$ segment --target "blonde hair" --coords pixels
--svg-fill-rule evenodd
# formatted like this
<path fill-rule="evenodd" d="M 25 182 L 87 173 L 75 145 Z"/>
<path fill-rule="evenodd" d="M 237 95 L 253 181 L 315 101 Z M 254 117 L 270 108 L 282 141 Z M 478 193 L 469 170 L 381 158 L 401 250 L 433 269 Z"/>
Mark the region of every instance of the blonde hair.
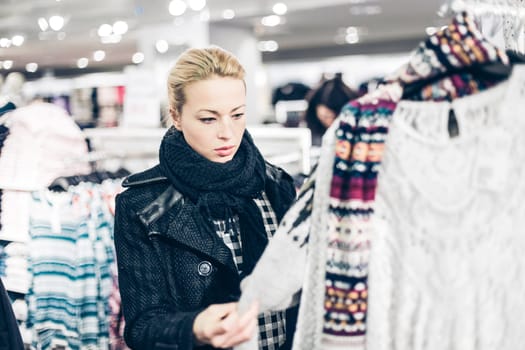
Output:
<path fill-rule="evenodd" d="M 182 108 L 186 101 L 185 91 L 185 87 L 194 82 L 209 79 L 214 76 L 223 77 L 230 77 L 244 81 L 245 74 L 245 70 L 235 56 L 229 52 L 221 48 L 214 46 L 203 48 L 191 48 L 182 53 L 169 73 L 168 80 L 168 97 L 170 113 L 173 119 L 176 113 L 181 114 Z"/>

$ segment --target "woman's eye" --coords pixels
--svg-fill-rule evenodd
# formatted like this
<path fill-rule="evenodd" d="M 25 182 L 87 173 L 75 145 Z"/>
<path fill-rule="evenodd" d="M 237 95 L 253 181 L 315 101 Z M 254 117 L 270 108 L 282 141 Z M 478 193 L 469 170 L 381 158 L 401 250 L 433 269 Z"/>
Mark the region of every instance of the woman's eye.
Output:
<path fill-rule="evenodd" d="M 215 119 L 216 118 L 200 118 L 200 121 L 206 124 L 212 123 Z"/>
<path fill-rule="evenodd" d="M 233 117 L 234 118 L 239 119 L 237 118 L 242 118 L 244 115 L 244 113 L 236 113 L 238 114 L 234 114 Z"/>

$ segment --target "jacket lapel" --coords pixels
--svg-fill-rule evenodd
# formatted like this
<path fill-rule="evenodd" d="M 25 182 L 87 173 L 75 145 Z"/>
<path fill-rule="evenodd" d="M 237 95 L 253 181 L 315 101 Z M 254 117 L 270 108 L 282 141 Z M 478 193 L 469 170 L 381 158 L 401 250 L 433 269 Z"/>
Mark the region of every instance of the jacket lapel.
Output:
<path fill-rule="evenodd" d="M 203 225 L 205 219 L 200 213 L 195 205 L 188 201 L 183 200 L 176 204 L 174 210 L 169 210 L 164 213 L 162 220 L 154 220 L 146 223 L 150 232 L 154 232 L 190 249 L 196 251 L 221 264 L 238 274 L 230 249 L 224 243 L 216 233 L 207 225 Z M 154 215 L 149 217 L 156 217 Z"/>

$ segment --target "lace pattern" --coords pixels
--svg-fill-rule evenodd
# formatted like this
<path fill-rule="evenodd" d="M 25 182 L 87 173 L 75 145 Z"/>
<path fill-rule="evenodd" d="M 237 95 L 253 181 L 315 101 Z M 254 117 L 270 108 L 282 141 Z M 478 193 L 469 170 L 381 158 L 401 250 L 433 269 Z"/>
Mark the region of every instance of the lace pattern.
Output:
<path fill-rule="evenodd" d="M 525 321 L 525 257 L 525 208 L 521 202 L 525 195 L 525 120 L 517 111 L 525 110 L 525 67 L 516 66 L 509 82 L 484 92 L 449 103 L 421 104 L 401 101 L 393 118 L 380 171 L 375 210 L 375 228 L 373 232 L 369 271 L 369 298 L 367 350 L 392 349 L 447 349 L 476 350 L 525 348 L 522 327 Z M 461 135 L 456 139 L 448 138 L 444 121 L 450 107 L 455 108 Z M 439 120 L 434 123 L 419 122 L 419 118 Z"/>

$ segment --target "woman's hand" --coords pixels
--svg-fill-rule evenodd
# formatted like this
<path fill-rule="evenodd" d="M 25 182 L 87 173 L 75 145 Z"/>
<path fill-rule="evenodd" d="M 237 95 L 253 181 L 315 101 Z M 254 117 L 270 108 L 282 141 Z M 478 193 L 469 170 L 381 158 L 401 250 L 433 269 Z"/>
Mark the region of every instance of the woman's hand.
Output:
<path fill-rule="evenodd" d="M 229 348 L 235 346 L 248 340 L 252 337 L 257 326 L 258 303 L 254 302 L 245 314 L 240 317 L 237 311 L 237 303 L 215 304 L 210 306 L 196 316 L 193 326 L 193 332 L 198 345 L 209 344 L 216 348 Z"/>

